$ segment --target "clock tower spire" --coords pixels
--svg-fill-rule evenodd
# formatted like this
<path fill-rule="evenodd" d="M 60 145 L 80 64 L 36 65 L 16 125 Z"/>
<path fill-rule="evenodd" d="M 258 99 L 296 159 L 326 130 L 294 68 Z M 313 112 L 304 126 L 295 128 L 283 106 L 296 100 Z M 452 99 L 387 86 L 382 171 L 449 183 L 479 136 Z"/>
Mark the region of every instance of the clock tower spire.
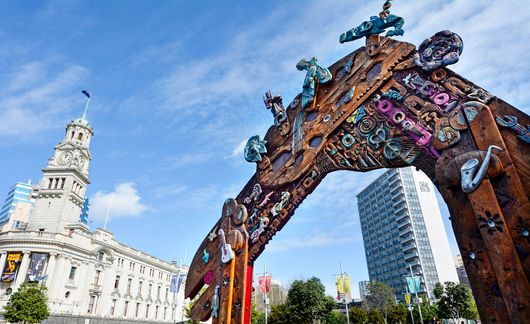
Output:
<path fill-rule="evenodd" d="M 89 149 L 91 138 L 95 134 L 87 119 L 85 106 L 85 111 L 81 117 L 74 120 L 67 124 L 64 139 L 54 147 L 54 152 L 43 171 L 43 175 L 37 187 L 37 196 L 28 225 L 27 230 L 37 230 L 49 232 L 61 233 L 72 227 L 83 227 L 87 229 L 85 224 L 80 221 L 80 215 L 89 182 L 89 164 L 91 157 Z"/>

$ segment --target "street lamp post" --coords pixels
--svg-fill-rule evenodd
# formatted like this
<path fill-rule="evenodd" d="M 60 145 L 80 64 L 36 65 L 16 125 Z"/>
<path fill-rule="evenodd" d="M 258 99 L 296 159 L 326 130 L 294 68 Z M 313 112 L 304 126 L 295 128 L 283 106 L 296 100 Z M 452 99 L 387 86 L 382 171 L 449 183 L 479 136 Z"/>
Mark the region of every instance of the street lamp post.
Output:
<path fill-rule="evenodd" d="M 342 264 L 342 262 L 340 262 L 341 277 L 343 294 L 343 299 L 345 306 L 346 310 L 347 324 L 349 324 L 349 317 L 348 304 L 346 296 L 345 284 L 344 279 L 344 274 Z"/>

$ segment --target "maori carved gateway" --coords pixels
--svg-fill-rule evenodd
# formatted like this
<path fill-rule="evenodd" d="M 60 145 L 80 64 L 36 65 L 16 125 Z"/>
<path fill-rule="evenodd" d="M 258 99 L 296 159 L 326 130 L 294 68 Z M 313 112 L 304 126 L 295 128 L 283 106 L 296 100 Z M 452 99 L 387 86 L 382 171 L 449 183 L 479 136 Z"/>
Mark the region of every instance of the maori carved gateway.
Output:
<path fill-rule="evenodd" d="M 459 36 L 449 31 L 441 31 L 425 41 L 419 47 L 378 35 L 386 28 L 393 27 L 386 36 L 402 35 L 403 18 L 388 14 L 388 1 L 380 15 L 341 35 L 340 43 L 366 37 L 367 44 L 327 68 L 320 67 L 316 58 L 300 60 L 296 68 L 307 72 L 302 91 L 285 109 L 281 97 L 268 93 L 263 97 L 266 107 L 273 112 L 274 123 L 263 139 L 253 135 L 245 149 L 245 159 L 257 163 L 256 172 L 236 198 L 225 201 L 220 218 L 199 247 L 192 261 L 185 289 L 185 297 L 194 298 L 203 290 L 191 310 L 191 317 L 199 321 L 213 317 L 213 323 L 249 323 L 253 263 L 271 239 L 288 221 L 305 198 L 311 193 L 327 174 L 336 170 L 368 171 L 376 169 L 414 166 L 427 174 L 440 191 L 449 208 L 453 228 L 466 268 L 482 321 L 486 323 L 530 323 L 530 203 L 530 117 L 445 67 L 457 62 L 464 45 Z"/>

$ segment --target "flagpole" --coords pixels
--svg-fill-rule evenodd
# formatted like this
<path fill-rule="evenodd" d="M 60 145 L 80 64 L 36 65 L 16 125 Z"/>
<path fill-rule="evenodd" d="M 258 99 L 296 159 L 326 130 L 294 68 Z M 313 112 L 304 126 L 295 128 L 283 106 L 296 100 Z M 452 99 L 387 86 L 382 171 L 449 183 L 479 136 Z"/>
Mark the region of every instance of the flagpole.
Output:
<path fill-rule="evenodd" d="M 266 298 L 267 300 L 267 285 L 266 280 L 267 282 L 266 267 L 266 261 L 264 261 L 264 297 L 263 299 L 265 311 L 265 324 L 269 323 L 268 322 L 268 316 Z"/>
<path fill-rule="evenodd" d="M 343 268 L 341 260 L 339 263 L 340 265 L 341 275 L 343 295 L 343 299 L 345 306 L 346 310 L 347 324 L 349 324 L 350 323 L 349 318 L 348 304 L 347 302 L 345 284 L 344 279 L 344 275 Z"/>
<path fill-rule="evenodd" d="M 414 319 L 412 309 L 413 311 L 413 307 L 409 304 L 408 308 L 410 312 L 412 324 L 414 324 Z M 406 293 L 409 294 L 408 288 L 406 284 Z"/>

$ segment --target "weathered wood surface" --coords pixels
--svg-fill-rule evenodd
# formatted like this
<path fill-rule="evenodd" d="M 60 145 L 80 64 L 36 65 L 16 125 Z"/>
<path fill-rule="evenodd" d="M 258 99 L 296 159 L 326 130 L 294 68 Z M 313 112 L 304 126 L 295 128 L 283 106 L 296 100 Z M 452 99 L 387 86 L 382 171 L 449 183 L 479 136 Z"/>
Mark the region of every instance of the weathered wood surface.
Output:
<path fill-rule="evenodd" d="M 285 111 L 285 120 L 270 128 L 264 138 L 266 145 L 258 139 L 248 145 L 252 157 L 257 162 L 255 174 L 235 199 L 249 216 L 236 232 L 247 232 L 248 254 L 245 248 L 236 255 L 236 266 L 226 288 L 221 289 L 221 308 L 220 321 L 226 324 L 229 317 L 242 324 L 249 307 L 245 303 L 250 292 L 244 263 L 252 264 L 275 234 L 287 223 L 296 209 L 328 173 L 338 170 L 365 171 L 383 168 L 394 168 L 413 165 L 425 172 L 440 190 L 450 210 L 453 227 L 483 323 L 530 323 L 529 290 L 528 286 L 530 254 L 528 232 L 530 220 L 528 198 L 530 190 L 530 144 L 521 136 L 530 121 L 528 116 L 448 69 L 443 64 L 431 69 L 428 55 L 410 44 L 383 37 L 369 36 L 367 45 L 346 56 L 328 68 L 333 79 L 321 83 L 315 76 L 314 96 L 309 98 L 305 82 L 303 92 L 294 99 Z M 203 285 L 203 276 L 207 270 L 226 274 L 228 266 L 214 256 L 217 242 L 207 237 L 200 246 L 191 264 L 185 294 L 192 299 Z M 474 192 L 464 193 L 461 184 L 460 169 L 469 159 L 476 158 L 481 165 L 485 163 L 486 151 L 491 144 L 504 148 L 502 152 L 494 152 L 486 177 Z M 192 311 L 192 318 L 201 319 L 210 314 L 214 285 L 209 285 Z M 503 225 L 503 229 L 492 234 L 483 225 L 486 213 Z M 224 214 L 209 233 L 224 227 L 227 233 L 235 230 Z M 452 41 L 460 38 L 448 32 L 435 34 L 429 41 L 435 45 L 440 38 Z M 204 249 L 211 250 L 212 256 L 206 264 L 201 259 Z M 506 115 L 516 117 L 519 124 L 507 123 Z M 316 70 L 326 75 L 325 70 L 317 65 Z M 266 146 L 267 153 L 259 152 Z"/>

